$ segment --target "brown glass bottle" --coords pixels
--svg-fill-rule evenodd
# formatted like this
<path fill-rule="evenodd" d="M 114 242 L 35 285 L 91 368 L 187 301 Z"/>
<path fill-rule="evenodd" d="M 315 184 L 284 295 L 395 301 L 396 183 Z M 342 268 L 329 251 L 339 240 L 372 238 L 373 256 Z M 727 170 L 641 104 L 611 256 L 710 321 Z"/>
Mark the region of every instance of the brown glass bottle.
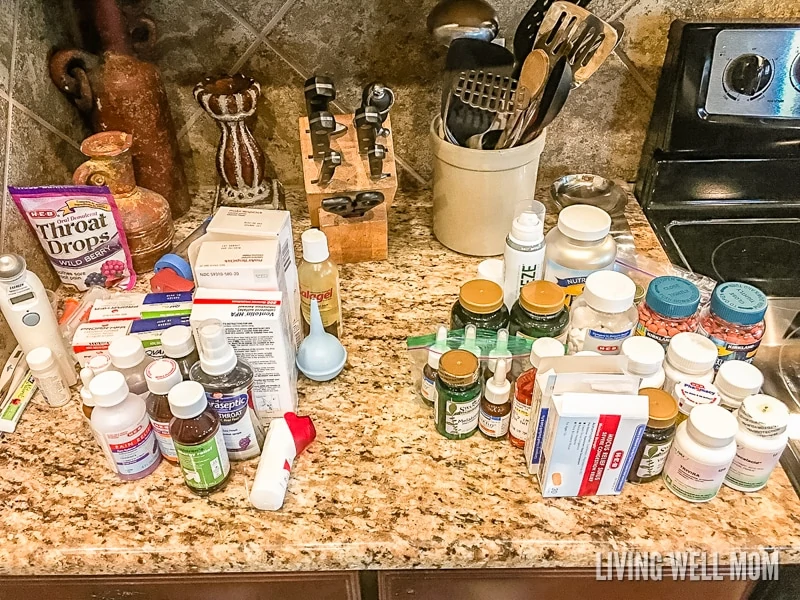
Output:
<path fill-rule="evenodd" d="M 168 396 L 170 407 L 174 417 L 170 425 L 170 431 L 184 478 L 186 484 L 192 492 L 201 496 L 206 496 L 225 487 L 230 475 L 230 463 L 227 453 L 218 415 L 208 404 L 203 386 L 195 381 L 183 381 L 172 388 Z"/>
<path fill-rule="evenodd" d="M 145 369 L 144 374 L 149 393 L 145 398 L 147 411 L 156 436 L 157 441 L 163 457 L 175 464 L 178 460 L 174 445 L 169 429 L 173 416 L 170 408 L 167 394 L 178 383 L 183 380 L 177 363 L 169 358 L 152 361 Z"/>

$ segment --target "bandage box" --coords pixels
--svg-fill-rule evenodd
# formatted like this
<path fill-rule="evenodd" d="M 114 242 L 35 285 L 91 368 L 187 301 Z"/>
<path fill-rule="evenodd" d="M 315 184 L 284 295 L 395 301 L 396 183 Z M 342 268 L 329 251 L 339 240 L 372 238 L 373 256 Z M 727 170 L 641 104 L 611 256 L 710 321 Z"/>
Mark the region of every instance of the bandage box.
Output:
<path fill-rule="evenodd" d="M 563 497 L 619 494 L 623 487 L 648 420 L 649 402 L 647 397 L 638 395 L 566 393 L 553 395 L 551 413 L 546 426 L 538 472 L 540 489 L 544 497 Z"/>
<path fill-rule="evenodd" d="M 100 323 L 84 323 L 78 326 L 72 339 L 72 349 L 81 367 L 85 367 L 91 358 L 98 355 L 108 355 L 108 347 L 113 339 L 127 335 L 133 321 L 127 320 L 123 321 L 108 321 Z"/>
<path fill-rule="evenodd" d="M 284 271 L 280 262 L 278 240 L 229 240 L 227 241 L 206 241 L 201 245 L 194 268 L 194 274 L 196 286 L 205 288 L 277 291 L 287 292 Z"/>

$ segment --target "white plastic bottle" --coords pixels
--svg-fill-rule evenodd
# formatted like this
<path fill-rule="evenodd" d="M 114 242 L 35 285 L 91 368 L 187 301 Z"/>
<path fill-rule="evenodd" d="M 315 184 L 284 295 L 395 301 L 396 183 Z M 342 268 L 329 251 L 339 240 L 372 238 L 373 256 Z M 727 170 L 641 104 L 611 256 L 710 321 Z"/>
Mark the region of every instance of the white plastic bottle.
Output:
<path fill-rule="evenodd" d="M 301 235 L 303 253 L 302 260 L 298 268 L 298 273 L 304 333 L 308 336 L 310 329 L 311 299 L 317 300 L 325 331 L 337 337 L 341 337 L 342 316 L 340 300 L 340 292 L 338 268 L 330 258 L 327 238 L 324 232 L 317 229 L 309 229 Z"/>
<path fill-rule="evenodd" d="M 139 479 L 151 473 L 158 467 L 162 458 L 153 428 L 148 417 L 144 400 L 140 396 L 130 392 L 122 374 L 115 371 L 107 371 L 96 376 L 89 383 L 90 392 L 95 402 L 95 407 L 92 412 L 91 424 L 100 442 L 103 452 L 115 468 L 120 479 L 127 481 Z"/>
<path fill-rule="evenodd" d="M 533 281 L 542 279 L 544 274 L 545 240 L 543 231 L 544 223 L 536 213 L 525 211 L 513 220 L 511 230 L 506 239 L 506 244 L 504 252 L 504 301 L 509 310 L 519 297 L 520 289 L 526 284 Z"/>
<path fill-rule="evenodd" d="M 699 334 L 690 332 L 682 332 L 674 336 L 669 343 L 664 364 L 665 378 L 663 389 L 672 394 L 676 384 L 685 381 L 711 383 L 714 377 L 714 372 L 713 368 L 717 357 L 717 347 L 707 338 Z"/>
<path fill-rule="evenodd" d="M 47 346 L 41 346 L 27 353 L 26 360 L 39 389 L 51 407 L 60 407 L 69 403 L 71 397 L 69 388 L 62 376 L 61 370 L 52 351 Z"/>
<path fill-rule="evenodd" d="M 755 492 L 765 487 L 769 478 L 788 443 L 789 435 L 787 431 L 790 417 L 788 409 L 785 404 L 773 397 L 759 394 L 748 397 L 742 403 L 736 414 L 739 422 L 739 430 L 736 436 L 737 451 L 724 482 L 726 486 L 744 492 Z M 733 362 L 724 362 L 723 366 Z"/>
<path fill-rule="evenodd" d="M 108 351 L 114 369 L 123 374 L 130 392 L 145 398 L 149 392 L 144 374 L 145 368 L 154 360 L 146 354 L 142 342 L 138 337 L 127 335 L 116 339 L 110 343 Z"/>
<path fill-rule="evenodd" d="M 640 388 L 662 388 L 665 380 L 665 373 L 663 367 L 665 352 L 662 346 L 653 339 L 640 336 L 627 338 L 622 344 L 621 352 L 628 360 L 626 372 L 631 375 L 642 377 Z"/>
<path fill-rule="evenodd" d="M 693 409 L 688 420 L 680 424 L 665 464 L 662 478 L 667 488 L 680 498 L 690 502 L 706 502 L 716 497 L 736 454 L 736 436 L 738 429 L 736 418 L 722 407 L 713 405 L 701 405 Z"/>
<path fill-rule="evenodd" d="M 284 417 L 275 419 L 271 423 L 266 438 L 258 467 L 249 498 L 252 505 L 259 510 L 278 510 L 283 504 L 294 459 L 316 438 L 315 428 L 309 416 L 299 417 L 294 412 L 287 412 Z"/>
<path fill-rule="evenodd" d="M 737 410 L 745 398 L 759 393 L 764 381 L 763 375 L 757 367 L 748 362 L 736 360 L 723 361 L 715 377 L 714 383 L 721 397 L 722 406 L 732 411 Z"/>

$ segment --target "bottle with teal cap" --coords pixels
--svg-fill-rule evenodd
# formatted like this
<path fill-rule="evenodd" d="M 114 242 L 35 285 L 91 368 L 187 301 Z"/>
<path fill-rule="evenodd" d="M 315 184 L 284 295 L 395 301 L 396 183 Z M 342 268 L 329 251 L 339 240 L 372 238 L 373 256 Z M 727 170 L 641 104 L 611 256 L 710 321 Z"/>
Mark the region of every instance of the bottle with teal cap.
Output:
<path fill-rule="evenodd" d="M 508 348 L 509 330 L 504 328 L 498 331 L 495 347 L 489 351 L 488 358 L 483 374 L 484 382 L 490 380 L 493 376 L 496 370 L 496 366 L 499 359 L 505 359 L 507 367 L 507 373 L 511 372 L 512 355 Z"/>
<path fill-rule="evenodd" d="M 459 349 L 468 351 L 475 355 L 479 360 L 481 356 L 481 350 L 477 342 L 477 329 L 475 325 L 469 324 L 464 327 L 464 341 L 459 348 Z"/>

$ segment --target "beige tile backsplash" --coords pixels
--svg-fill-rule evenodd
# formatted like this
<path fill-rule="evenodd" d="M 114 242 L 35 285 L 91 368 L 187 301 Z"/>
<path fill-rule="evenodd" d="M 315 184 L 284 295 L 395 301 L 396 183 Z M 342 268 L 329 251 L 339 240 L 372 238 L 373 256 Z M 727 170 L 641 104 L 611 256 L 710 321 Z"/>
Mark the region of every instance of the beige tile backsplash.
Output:
<path fill-rule="evenodd" d="M 255 132 L 268 156 L 269 169 L 288 186 L 302 181 L 296 123 L 303 110 L 302 79 L 315 73 L 334 75 L 339 89 L 338 104 L 344 111 L 358 106 L 361 86 L 378 79 L 396 89 L 397 103 L 392 115 L 396 150 L 402 164 L 401 187 L 426 186 L 432 172 L 427 136 L 430 120 L 438 110 L 439 74 L 446 53 L 425 32 L 425 19 L 435 0 L 330 0 L 145 0 L 146 11 L 157 23 L 157 40 L 148 58 L 162 69 L 191 187 L 196 190 L 215 186 L 214 154 L 218 133 L 215 125 L 199 108 L 190 94 L 195 83 L 207 74 L 243 71 L 262 82 L 262 92 Z M 666 46 L 666 32 L 672 19 L 698 20 L 720 18 L 800 19 L 800 4 L 795 0 L 595 0 L 588 6 L 602 17 L 623 21 L 627 34 L 619 50 L 586 85 L 573 92 L 562 115 L 551 128 L 540 168 L 540 181 L 548 181 L 567 172 L 588 171 L 633 180 Z M 0 173 L 4 186 L 67 183 L 82 157 L 77 147 L 88 131 L 76 111 L 51 83 L 46 68 L 50 49 L 76 46 L 65 1 L 0 0 Z M 0 251 L 21 252 L 49 287 L 58 283 L 37 243 L 8 197 L 0 206 Z M 510 44 L 517 22 L 529 6 L 522 0 L 494 0 L 501 22 L 501 34 Z M 0 358 L 4 358 L 15 342 L 0 318 Z"/>

